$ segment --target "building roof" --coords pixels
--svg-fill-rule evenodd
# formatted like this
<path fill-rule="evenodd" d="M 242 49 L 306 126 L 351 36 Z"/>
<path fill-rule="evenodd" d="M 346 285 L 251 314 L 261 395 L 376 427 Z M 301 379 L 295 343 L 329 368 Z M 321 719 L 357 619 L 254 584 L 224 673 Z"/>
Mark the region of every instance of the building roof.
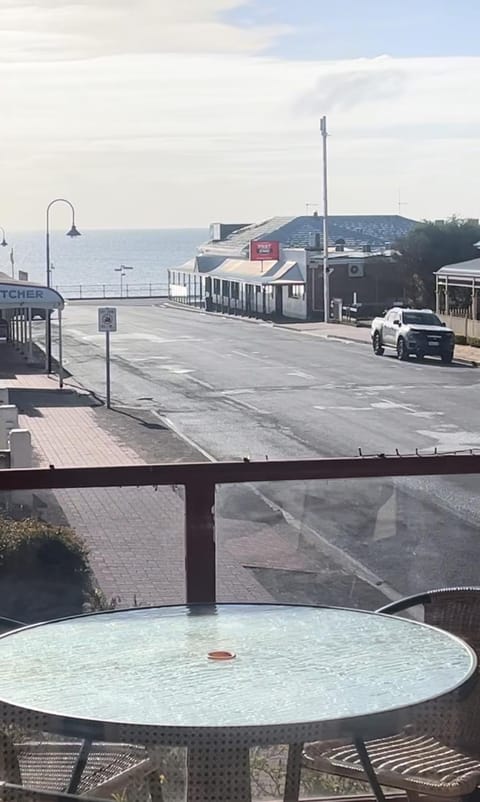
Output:
<path fill-rule="evenodd" d="M 274 217 L 261 223 L 247 226 L 229 235 L 219 242 L 211 242 L 201 247 L 199 252 L 210 252 L 240 254 L 245 253 L 251 240 L 272 240 L 281 242 L 286 247 L 314 247 L 321 242 L 323 235 L 323 216 L 300 216 L 298 217 Z M 334 244 L 336 240 L 343 239 L 348 247 L 356 247 L 368 244 L 375 247 L 384 247 L 386 243 L 394 242 L 406 234 L 416 225 L 416 221 L 397 215 L 329 215 L 329 243 Z"/>
<path fill-rule="evenodd" d="M 278 283 L 303 283 L 304 281 L 300 268 L 296 261 L 280 261 L 264 260 L 263 263 L 258 261 L 251 261 L 243 259 L 225 259 L 222 264 L 210 271 L 208 274 L 215 278 L 222 278 L 226 280 L 237 280 L 263 284 Z"/>
<path fill-rule="evenodd" d="M 435 274 L 442 276 L 461 276 L 474 278 L 480 278 L 480 258 L 475 258 L 467 261 L 446 265 L 439 269 Z"/>

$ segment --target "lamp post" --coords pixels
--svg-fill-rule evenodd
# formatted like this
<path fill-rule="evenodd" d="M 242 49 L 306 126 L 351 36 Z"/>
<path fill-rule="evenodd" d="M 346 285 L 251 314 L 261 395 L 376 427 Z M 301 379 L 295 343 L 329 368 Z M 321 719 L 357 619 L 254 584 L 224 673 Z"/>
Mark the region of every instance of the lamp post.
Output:
<path fill-rule="evenodd" d="M 0 227 L 0 231 L 2 235 L 2 240 L 0 244 L 0 246 L 5 247 L 9 244 L 7 243 L 6 239 L 5 230 L 1 225 Z"/>
<path fill-rule="evenodd" d="M 120 274 L 120 298 L 123 298 L 123 279 L 124 279 L 126 275 L 126 271 L 135 269 L 132 267 L 134 266 L 121 265 L 120 267 L 116 268 L 114 268 L 115 272 L 119 272 Z"/>
<path fill-rule="evenodd" d="M 51 287 L 51 273 L 50 248 L 50 211 L 53 205 L 57 203 L 63 203 L 68 205 L 72 213 L 72 220 L 71 227 L 65 235 L 73 238 L 81 235 L 75 224 L 75 210 L 72 204 L 69 200 L 62 198 L 56 198 L 49 203 L 46 210 L 46 281 L 47 287 Z M 46 342 L 46 356 L 47 372 L 51 373 L 52 364 L 51 343 L 51 320 L 50 311 L 47 309 Z"/>
<path fill-rule="evenodd" d="M 327 158 L 327 139 L 328 135 L 327 128 L 327 117 L 323 116 L 320 122 L 320 128 L 323 144 L 323 203 L 324 208 L 323 219 L 323 289 L 324 311 L 324 322 L 328 324 L 330 317 L 330 298 L 328 248 L 328 181 Z"/>

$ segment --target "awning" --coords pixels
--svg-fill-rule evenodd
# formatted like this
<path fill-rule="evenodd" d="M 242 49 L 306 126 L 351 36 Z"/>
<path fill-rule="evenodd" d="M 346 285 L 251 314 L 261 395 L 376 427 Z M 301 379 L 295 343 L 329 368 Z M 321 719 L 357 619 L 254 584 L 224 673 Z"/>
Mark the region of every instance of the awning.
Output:
<path fill-rule="evenodd" d="M 61 295 L 51 288 L 30 283 L 10 280 L 9 282 L 0 281 L 0 309 L 15 308 L 30 308 L 50 310 L 62 310 L 64 307 L 64 301 Z"/>

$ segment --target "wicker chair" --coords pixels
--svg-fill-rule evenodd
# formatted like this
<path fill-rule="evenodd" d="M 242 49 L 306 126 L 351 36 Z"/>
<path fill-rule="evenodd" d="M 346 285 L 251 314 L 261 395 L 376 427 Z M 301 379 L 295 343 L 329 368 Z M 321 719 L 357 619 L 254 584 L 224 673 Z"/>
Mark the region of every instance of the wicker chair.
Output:
<path fill-rule="evenodd" d="M 420 795 L 443 798 L 456 799 L 472 795 L 480 784 L 480 683 L 477 681 L 467 699 L 458 694 L 424 704 L 415 712 L 411 724 L 400 734 L 387 738 L 366 742 L 368 755 L 381 785 L 404 790 L 409 798 L 416 798 Z M 454 588 L 433 591 L 404 599 L 381 608 L 378 612 L 394 614 L 422 605 L 424 612 L 424 622 L 456 634 L 470 644 L 480 659 L 480 588 Z M 303 753 L 302 766 L 311 770 L 342 776 L 368 782 L 355 746 L 344 742 L 319 742 L 307 746 Z M 298 789 L 298 781 L 289 777 L 286 786 L 286 796 L 292 797 L 292 789 Z M 295 752 L 289 757 L 290 769 L 295 770 Z"/>
<path fill-rule="evenodd" d="M 162 790 L 160 772 L 144 747 L 124 744 L 94 743 L 87 741 L 68 742 L 55 740 L 29 741 L 14 743 L 5 731 L 0 730 L 0 780 L 15 784 L 31 786 L 49 791 L 99 795 L 106 798 L 126 789 L 140 789 L 140 797 L 145 798 L 149 795 L 152 802 L 162 802 Z M 0 633 L 22 626 L 21 622 L 0 617 Z"/>

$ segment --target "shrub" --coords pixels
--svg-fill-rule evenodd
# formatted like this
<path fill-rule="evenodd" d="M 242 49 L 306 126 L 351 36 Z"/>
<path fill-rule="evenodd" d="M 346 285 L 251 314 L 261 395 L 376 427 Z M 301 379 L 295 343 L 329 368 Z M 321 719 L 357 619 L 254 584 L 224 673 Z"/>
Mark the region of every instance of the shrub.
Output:
<path fill-rule="evenodd" d="M 28 518 L 20 521 L 0 517 L 0 576 L 18 572 L 24 577 L 41 572 L 49 575 L 54 574 L 69 575 L 89 571 L 88 552 L 83 542 L 74 531 L 66 527 L 55 526 L 39 520 Z"/>
<path fill-rule="evenodd" d="M 71 528 L 52 525 L 40 520 L 33 519 L 15 520 L 0 516 L 0 615 L 27 622 L 39 621 L 82 613 L 85 603 L 89 601 L 93 591 L 93 582 L 88 560 L 88 552 L 81 538 Z"/>
<path fill-rule="evenodd" d="M 467 340 L 468 345 L 475 347 L 480 347 L 480 338 L 474 337 L 468 337 Z"/>
<path fill-rule="evenodd" d="M 466 336 L 457 334 L 455 337 L 455 341 L 457 345 L 465 345 L 467 344 L 467 340 Z"/>

